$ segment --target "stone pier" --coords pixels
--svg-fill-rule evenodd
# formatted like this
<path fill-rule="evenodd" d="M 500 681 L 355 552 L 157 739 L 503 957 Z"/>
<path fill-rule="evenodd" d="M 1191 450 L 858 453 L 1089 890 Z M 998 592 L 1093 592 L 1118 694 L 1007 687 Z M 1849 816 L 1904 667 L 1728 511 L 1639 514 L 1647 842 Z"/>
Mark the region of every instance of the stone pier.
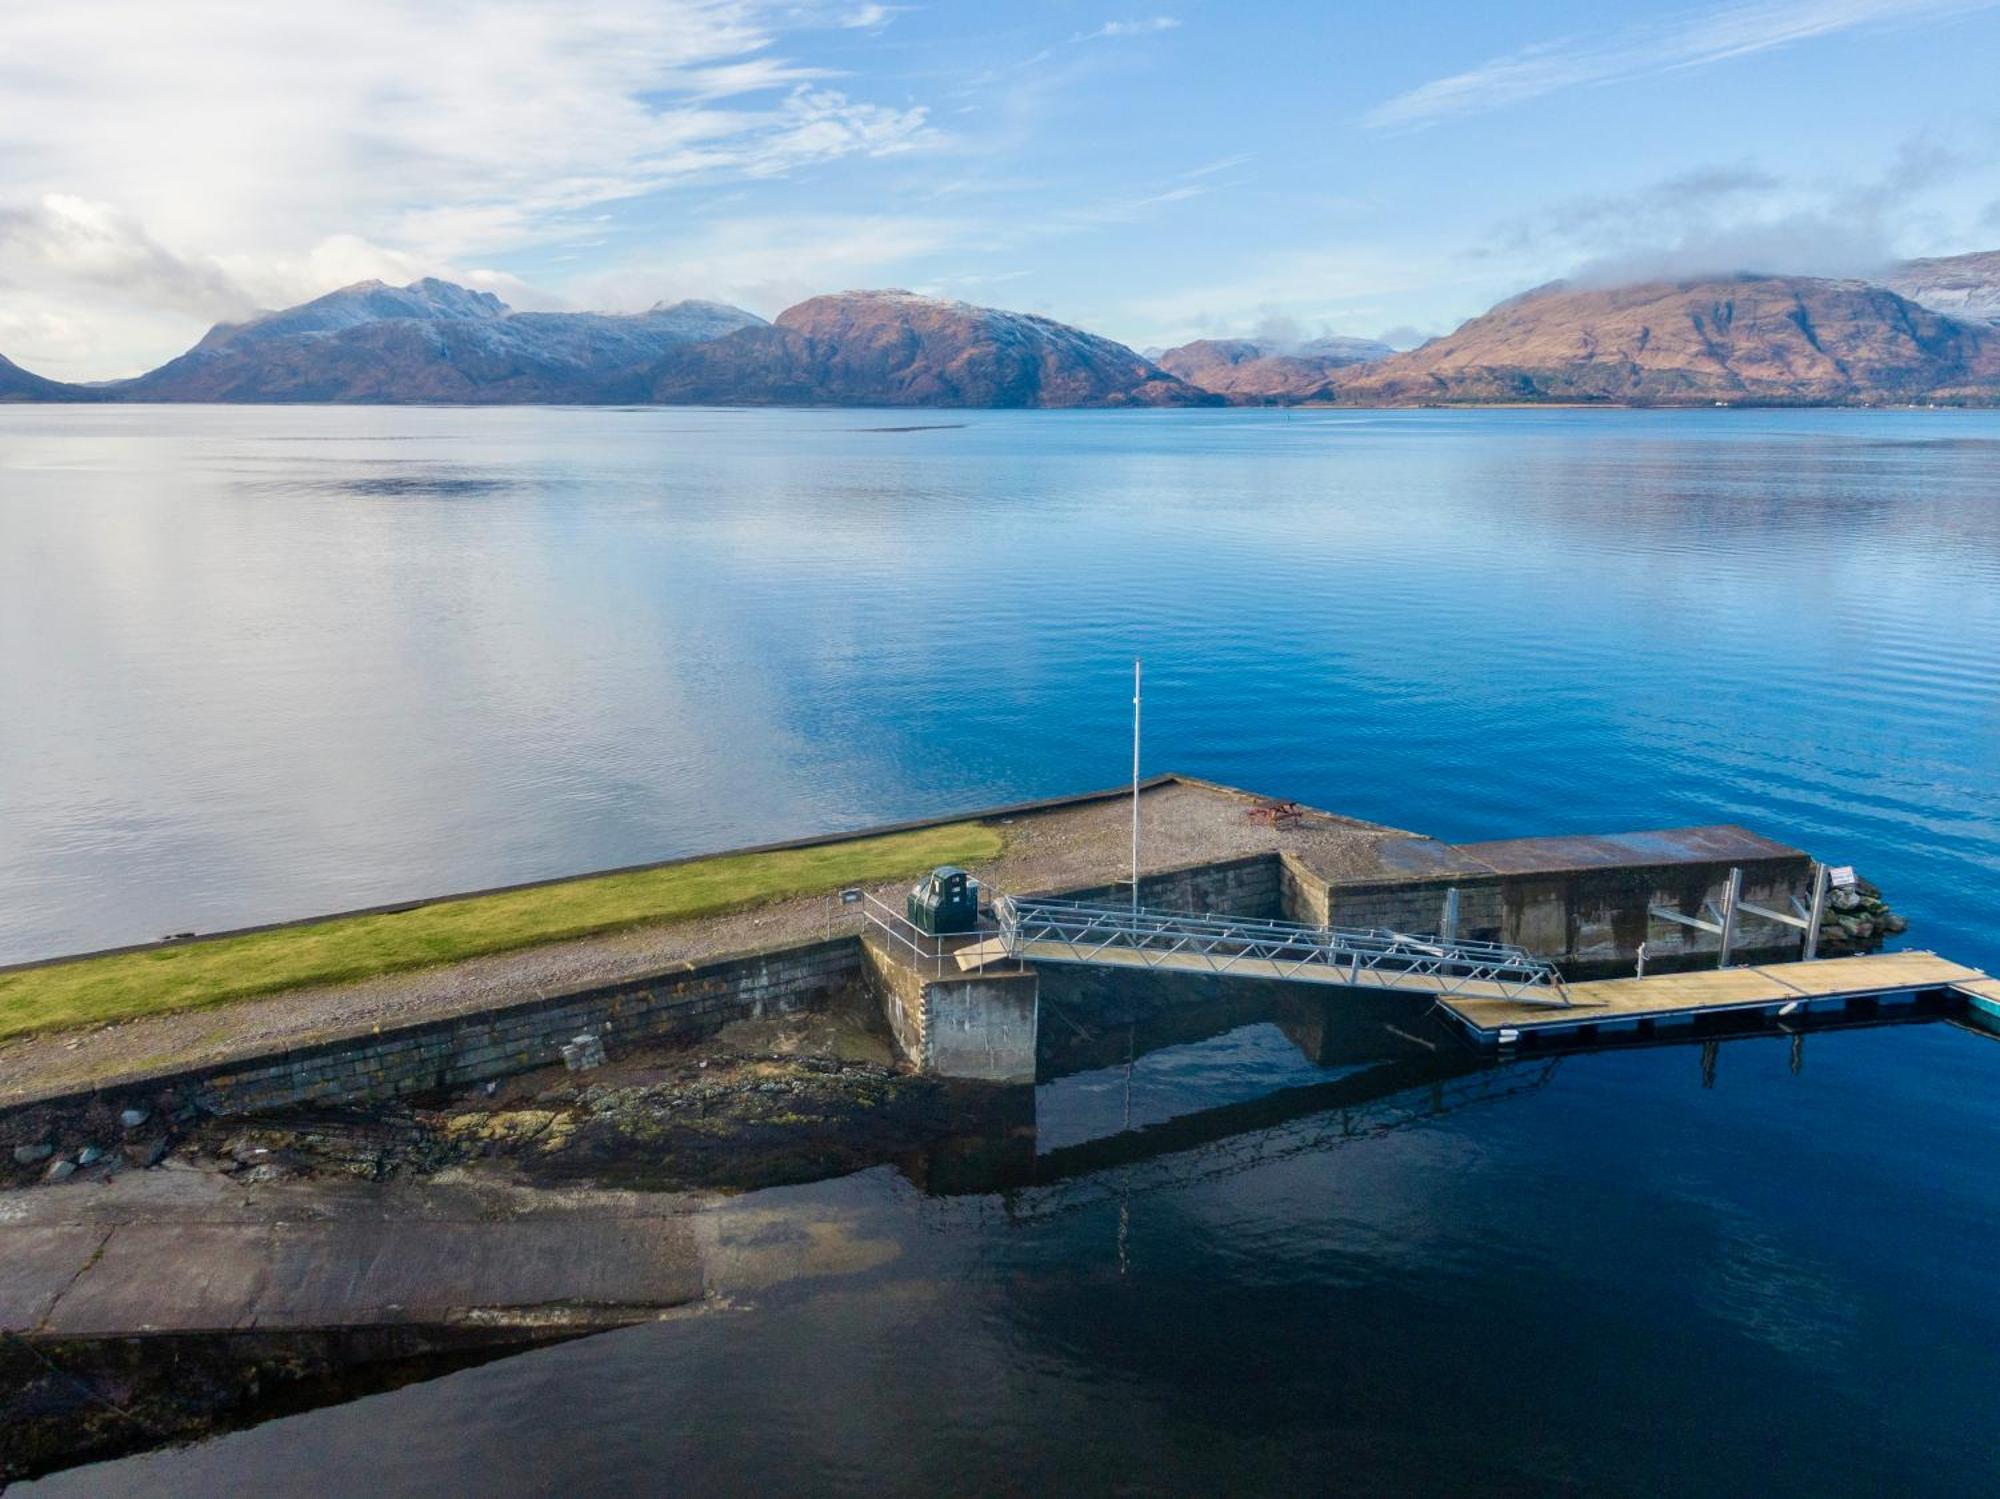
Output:
<path fill-rule="evenodd" d="M 1039 977 L 1032 969 L 1014 968 L 962 973 L 948 956 L 941 962 L 926 958 L 872 928 L 862 938 L 864 962 L 902 1056 L 921 1070 L 943 1076 L 1001 1083 L 1034 1083 L 1039 1011 Z"/>
<path fill-rule="evenodd" d="M 1032 1078 L 1039 1003 L 1034 975 L 997 968 L 964 974 L 875 939 L 860 912 L 830 889 L 778 902 L 314 989 L 251 998 L 209 1011 L 144 1016 L 109 1029 L 32 1037 L 0 1047 L 0 1115 L 37 1106 L 160 1102 L 221 1114 L 416 1095 L 553 1064 L 580 1035 L 593 1035 L 613 1057 L 632 1047 L 699 1038 L 736 1019 L 822 1005 L 855 981 L 877 991 L 903 1056 L 924 1071 L 1001 1082 Z M 1782 912 L 1807 893 L 1813 860 L 1806 853 L 1734 826 L 1459 844 L 1171 774 L 1142 784 L 1140 901 L 1149 908 L 1438 934 L 1455 890 L 1459 937 L 1517 944 L 1578 979 L 1629 975 L 1643 942 L 1650 972 L 1716 965 L 1715 937 L 1662 911 L 1693 917 L 1720 900 L 1732 868 L 1741 868 L 1745 901 Z M 1129 899 L 1131 792 L 1118 789 L 783 845 L 815 848 L 925 826 L 978 821 L 999 834 L 1000 853 L 970 866 L 987 891 L 1105 901 Z M 1748 917 L 1736 928 L 1734 961 L 1765 964 L 1799 956 L 1797 930 Z M 908 878 L 871 889 L 876 905 L 899 909 Z"/>

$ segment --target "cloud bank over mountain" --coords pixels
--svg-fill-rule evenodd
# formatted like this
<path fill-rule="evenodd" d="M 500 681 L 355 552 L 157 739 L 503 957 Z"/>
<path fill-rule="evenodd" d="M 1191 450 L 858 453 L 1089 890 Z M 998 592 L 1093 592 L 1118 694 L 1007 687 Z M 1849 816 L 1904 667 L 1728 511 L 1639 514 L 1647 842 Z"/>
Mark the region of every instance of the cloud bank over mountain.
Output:
<path fill-rule="evenodd" d="M 689 298 L 729 302 L 768 317 L 833 285 L 900 285 L 947 298 L 992 299 L 1149 347 L 1247 338 L 1281 351 L 1316 333 L 1443 332 L 1523 285 L 1772 269 L 1837 275 L 1990 245 L 2000 214 L 2000 111 L 1979 60 L 2000 50 L 2000 0 L 1647 0 L 1568 16 L 1447 0 L 1429 8 L 1358 11 L 1298 0 L 1251 6 L 908 6 L 829 0 L 65 0 L 0 7 L 0 346 L 29 367 L 75 380 L 125 376 L 167 360 L 206 328 L 374 278 L 397 286 L 432 276 L 497 295 L 520 311 L 636 310 Z"/>
<path fill-rule="evenodd" d="M 143 362 L 162 313 L 225 319 L 360 280 L 455 270 L 460 280 L 503 290 L 516 279 L 480 269 L 492 256 L 570 235 L 608 207 L 680 182 L 773 176 L 850 155 L 883 156 L 922 145 L 931 131 L 924 106 L 856 99 L 824 69 L 790 61 L 779 48 L 788 35 L 881 22 L 881 6 L 718 0 L 425 0 L 248 5 L 219 0 L 74 0 L 66 5 L 0 7 L 0 57 L 33 60 L 0 83 L 0 276 L 13 312 L 30 298 L 55 318 L 89 322 L 113 292 L 139 321 L 102 353 Z"/>

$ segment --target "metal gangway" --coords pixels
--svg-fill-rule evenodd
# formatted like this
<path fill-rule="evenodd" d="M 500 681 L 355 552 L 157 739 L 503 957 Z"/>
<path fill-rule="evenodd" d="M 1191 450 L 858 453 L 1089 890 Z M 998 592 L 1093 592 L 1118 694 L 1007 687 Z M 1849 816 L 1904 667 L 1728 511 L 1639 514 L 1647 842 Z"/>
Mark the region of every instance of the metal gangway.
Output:
<path fill-rule="evenodd" d="M 1002 956 L 1023 962 L 1092 964 L 1406 991 L 1440 997 L 1503 999 L 1522 1004 L 1567 1007 L 1571 1001 L 1556 965 L 1513 945 L 1412 935 L 1381 929 L 1343 929 L 1288 922 L 1001 895 L 992 902 L 999 932 L 956 952 L 957 963 L 967 970 Z"/>

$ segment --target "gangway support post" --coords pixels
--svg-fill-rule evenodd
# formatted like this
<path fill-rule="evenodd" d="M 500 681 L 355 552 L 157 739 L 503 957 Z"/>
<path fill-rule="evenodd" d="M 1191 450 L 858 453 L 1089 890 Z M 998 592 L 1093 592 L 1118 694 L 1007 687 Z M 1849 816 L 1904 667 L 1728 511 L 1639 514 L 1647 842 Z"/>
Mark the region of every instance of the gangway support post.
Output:
<path fill-rule="evenodd" d="M 1821 924 L 1824 917 L 1830 871 L 1823 861 L 1815 861 L 1811 896 L 1803 949 L 1803 960 L 1811 961 L 1816 958 Z"/>
<path fill-rule="evenodd" d="M 1740 867 L 1732 867 L 1729 872 L 1721 914 L 1718 959 L 1717 968 L 1725 968 L 1729 966 L 1735 931 L 1742 884 L 1742 871 Z"/>

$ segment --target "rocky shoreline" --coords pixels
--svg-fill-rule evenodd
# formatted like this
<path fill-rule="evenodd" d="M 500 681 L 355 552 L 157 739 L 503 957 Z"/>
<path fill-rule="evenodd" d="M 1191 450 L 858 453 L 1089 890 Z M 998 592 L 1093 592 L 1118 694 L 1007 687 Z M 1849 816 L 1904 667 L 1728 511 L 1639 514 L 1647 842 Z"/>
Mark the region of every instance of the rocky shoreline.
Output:
<path fill-rule="evenodd" d="M 425 1175 L 455 1167 L 499 1167 L 524 1185 L 585 1183 L 643 1190 L 747 1190 L 819 1179 L 869 1167 L 957 1131 L 963 1112 L 963 1085 L 876 1063 L 833 1058 L 734 1053 L 705 1047 L 697 1054 L 611 1063 L 584 1073 L 542 1072 L 425 1105 L 293 1111 L 245 1121 L 205 1121 L 181 1145 L 183 1158 L 248 1182 L 304 1176 L 349 1175 L 376 1182 Z"/>
<path fill-rule="evenodd" d="M 956 1138 L 991 1112 L 992 1086 L 918 1074 L 894 1060 L 889 1041 L 852 1012 L 743 1023 L 692 1047 L 644 1048 L 580 1071 L 549 1067 L 491 1084 L 412 1100 L 224 1118 L 210 1116 L 169 1095 L 119 1111 L 101 1103 L 22 1110 L 0 1121 L 0 1186 L 82 1185 L 170 1162 L 252 1184 L 336 1176 L 378 1182 L 426 1177 L 454 1167 L 496 1171 L 527 1185 L 594 1183 L 644 1190 L 746 1190 L 820 1179 L 900 1159 Z"/>
<path fill-rule="evenodd" d="M 1829 957 L 1880 951 L 1887 937 L 1908 932 L 1908 921 L 1885 904 L 1880 888 L 1865 879 L 1857 879 L 1852 886 L 1837 886 L 1829 891 L 1819 931 L 1818 952 L 1820 956 Z"/>

